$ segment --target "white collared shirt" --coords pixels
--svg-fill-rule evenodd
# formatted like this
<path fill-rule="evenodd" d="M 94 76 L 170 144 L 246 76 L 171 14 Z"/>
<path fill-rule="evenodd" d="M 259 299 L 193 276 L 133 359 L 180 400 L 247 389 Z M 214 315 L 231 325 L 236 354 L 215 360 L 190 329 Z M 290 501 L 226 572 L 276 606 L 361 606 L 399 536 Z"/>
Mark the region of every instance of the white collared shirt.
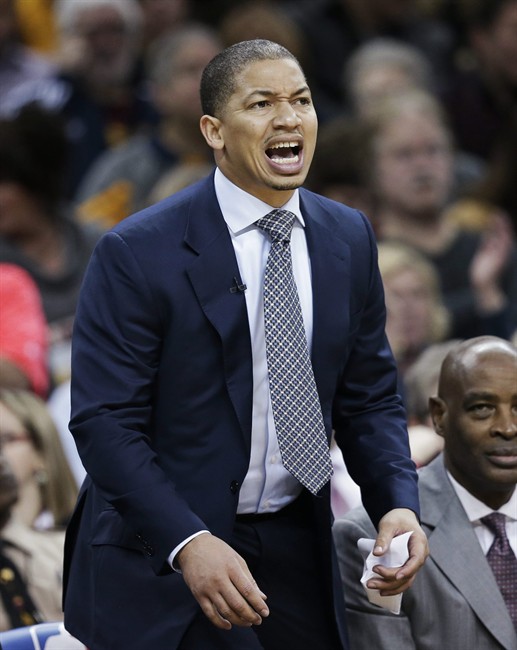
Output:
<path fill-rule="evenodd" d="M 448 477 L 473 527 L 482 549 L 486 556 L 494 540 L 494 535 L 492 531 L 479 520 L 484 517 L 494 512 L 491 508 L 476 498 L 453 478 L 449 471 L 447 473 Z M 496 511 L 506 516 L 506 530 L 510 546 L 517 557 L 517 489 L 515 489 L 509 501 Z"/>
<path fill-rule="evenodd" d="M 253 398 L 251 452 L 249 469 L 240 491 L 238 510 L 239 514 L 274 511 L 280 509 L 295 498 L 301 492 L 301 485 L 282 465 L 272 413 L 266 359 L 262 289 L 265 267 L 270 247 L 270 238 L 253 223 L 271 211 L 272 207 L 234 185 L 217 169 L 215 173 L 215 191 L 224 218 L 227 224 L 235 252 L 240 273 L 240 281 L 246 285 L 245 296 L 251 338 L 253 369 Z M 294 213 L 296 218 L 291 237 L 291 247 L 294 275 L 298 290 L 309 349 L 312 341 L 312 291 L 310 261 L 304 231 L 304 223 L 299 204 L 299 194 L 297 190 L 282 208 Z"/>
<path fill-rule="evenodd" d="M 271 211 L 272 207 L 234 185 L 217 168 L 215 172 L 215 191 L 221 210 L 229 231 L 236 256 L 240 274 L 239 283 L 246 285 L 245 296 L 249 324 L 252 351 L 253 393 L 250 465 L 239 494 L 238 514 L 270 512 L 278 510 L 292 501 L 300 494 L 302 486 L 282 465 L 272 413 L 266 359 L 263 302 L 262 291 L 265 266 L 270 248 L 270 239 L 254 223 Z M 291 250 L 294 276 L 298 291 L 309 350 L 311 349 L 313 320 L 312 313 L 312 288 L 310 262 L 304 230 L 305 225 L 299 204 L 299 195 L 297 189 L 291 198 L 282 208 L 291 211 L 297 216 L 291 236 Z M 196 536 L 210 532 L 202 529 L 182 541 L 169 555 L 168 562 L 178 572 L 174 559 L 181 549 Z M 231 287 L 233 278 L 227 278 Z"/>

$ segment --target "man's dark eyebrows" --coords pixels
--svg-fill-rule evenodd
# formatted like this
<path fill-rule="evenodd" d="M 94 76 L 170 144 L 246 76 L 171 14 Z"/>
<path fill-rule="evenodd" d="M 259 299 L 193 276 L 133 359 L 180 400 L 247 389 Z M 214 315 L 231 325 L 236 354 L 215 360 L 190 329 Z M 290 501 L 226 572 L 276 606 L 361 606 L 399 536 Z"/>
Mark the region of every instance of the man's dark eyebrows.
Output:
<path fill-rule="evenodd" d="M 487 391 L 471 391 L 466 394 L 464 398 L 463 403 L 466 407 L 473 403 L 481 401 L 490 402 L 494 402 L 498 401 L 498 397 L 495 393 Z"/>
<path fill-rule="evenodd" d="M 273 96 L 276 94 L 272 89 L 256 89 L 249 93 L 249 95 L 245 98 L 247 102 L 252 98 L 257 95 L 266 98 Z M 291 94 L 292 97 L 300 96 L 301 95 L 310 92 L 309 86 L 305 85 L 300 88 Z"/>

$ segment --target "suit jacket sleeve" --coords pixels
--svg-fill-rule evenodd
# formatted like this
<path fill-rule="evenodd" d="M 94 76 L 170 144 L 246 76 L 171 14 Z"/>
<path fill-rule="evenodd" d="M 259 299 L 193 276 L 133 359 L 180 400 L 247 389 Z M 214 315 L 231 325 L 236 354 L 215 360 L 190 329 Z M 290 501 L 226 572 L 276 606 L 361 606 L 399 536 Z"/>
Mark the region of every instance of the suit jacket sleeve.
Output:
<path fill-rule="evenodd" d="M 347 624 L 352 650 L 368 650 L 372 648 L 379 650 L 415 650 L 416 646 L 413 638 L 409 619 L 402 611 L 400 615 L 395 615 L 388 611 L 370 603 L 367 598 L 366 593 L 360 581 L 363 569 L 363 559 L 357 547 L 357 540 L 362 537 L 371 538 L 375 537 L 375 530 L 366 513 L 361 507 L 352 511 L 343 518 L 336 520 L 333 531 L 341 576 L 343 582 L 347 614 Z"/>
<path fill-rule="evenodd" d="M 383 515 L 394 508 L 409 508 L 419 515 L 419 507 L 416 469 L 410 457 L 405 411 L 397 391 L 397 374 L 395 362 L 385 334 L 386 315 L 383 289 L 377 259 L 377 249 L 371 226 L 363 215 L 362 243 L 351 242 L 352 268 L 349 347 L 347 360 L 340 377 L 333 409 L 333 421 L 337 442 L 341 448 L 351 476 L 360 487 L 364 506 L 376 527 Z"/>
<path fill-rule="evenodd" d="M 149 436 L 154 383 L 159 364 L 162 335 L 163 316 L 160 312 L 159 302 L 131 250 L 122 237 L 116 233 L 108 233 L 101 240 L 94 253 L 85 277 L 77 312 L 73 338 L 72 415 L 70 426 L 84 465 L 108 508 L 113 507 L 120 513 L 126 524 L 148 547 L 153 549 L 151 563 L 156 572 L 167 571 L 166 559 L 175 546 L 192 534 L 207 526 L 194 514 L 160 466 Z"/>

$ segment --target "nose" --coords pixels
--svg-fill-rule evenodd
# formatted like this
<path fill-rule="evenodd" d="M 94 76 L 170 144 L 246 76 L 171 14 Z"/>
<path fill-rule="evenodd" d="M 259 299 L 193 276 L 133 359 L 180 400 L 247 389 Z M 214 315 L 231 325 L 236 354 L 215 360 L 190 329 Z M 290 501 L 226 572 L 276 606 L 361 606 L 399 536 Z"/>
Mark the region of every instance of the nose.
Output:
<path fill-rule="evenodd" d="M 278 127 L 296 128 L 301 122 L 301 118 L 289 101 L 281 101 L 277 103 L 274 125 Z"/>
<path fill-rule="evenodd" d="M 509 440 L 517 436 L 517 414 L 514 408 L 509 408 L 507 409 L 501 409 L 495 422 L 492 428 L 493 435 L 500 435 Z"/>

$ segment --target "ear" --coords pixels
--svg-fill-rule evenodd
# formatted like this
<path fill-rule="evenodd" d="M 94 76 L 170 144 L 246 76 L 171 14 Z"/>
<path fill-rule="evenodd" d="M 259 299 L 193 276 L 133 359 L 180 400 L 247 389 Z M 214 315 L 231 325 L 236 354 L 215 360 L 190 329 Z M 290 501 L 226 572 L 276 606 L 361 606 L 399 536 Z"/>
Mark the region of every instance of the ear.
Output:
<path fill-rule="evenodd" d="M 221 150 L 224 146 L 224 138 L 222 132 L 222 124 L 219 119 L 209 115 L 203 115 L 200 120 L 200 129 L 208 145 L 215 150 Z"/>
<path fill-rule="evenodd" d="M 429 411 L 433 424 L 436 433 L 442 437 L 444 432 L 444 419 L 446 412 L 447 408 L 445 402 L 439 397 L 429 397 Z"/>

